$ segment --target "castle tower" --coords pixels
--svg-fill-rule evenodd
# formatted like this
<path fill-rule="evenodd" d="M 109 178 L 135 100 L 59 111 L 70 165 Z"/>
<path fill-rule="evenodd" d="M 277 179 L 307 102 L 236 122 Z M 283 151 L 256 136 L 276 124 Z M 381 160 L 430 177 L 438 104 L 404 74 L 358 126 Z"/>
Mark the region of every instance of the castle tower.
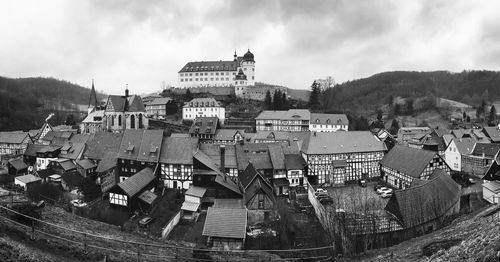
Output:
<path fill-rule="evenodd" d="M 248 50 L 244 55 L 240 65 L 243 70 L 243 72 L 247 77 L 247 85 L 250 86 L 254 86 L 255 84 L 255 64 L 254 55 Z"/>
<path fill-rule="evenodd" d="M 246 93 L 247 86 L 248 84 L 247 75 L 244 74 L 242 68 L 240 68 L 238 73 L 235 77 L 235 93 L 236 97 L 244 97 Z"/>

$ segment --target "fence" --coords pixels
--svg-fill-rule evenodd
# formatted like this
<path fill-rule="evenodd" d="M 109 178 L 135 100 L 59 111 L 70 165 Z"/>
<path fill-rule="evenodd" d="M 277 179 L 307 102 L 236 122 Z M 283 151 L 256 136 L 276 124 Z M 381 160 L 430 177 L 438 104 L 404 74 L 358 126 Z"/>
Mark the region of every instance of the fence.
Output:
<path fill-rule="evenodd" d="M 181 211 L 179 211 L 167 224 L 162 230 L 162 237 L 163 239 L 167 238 L 169 234 L 175 226 L 179 223 L 181 214 Z"/>

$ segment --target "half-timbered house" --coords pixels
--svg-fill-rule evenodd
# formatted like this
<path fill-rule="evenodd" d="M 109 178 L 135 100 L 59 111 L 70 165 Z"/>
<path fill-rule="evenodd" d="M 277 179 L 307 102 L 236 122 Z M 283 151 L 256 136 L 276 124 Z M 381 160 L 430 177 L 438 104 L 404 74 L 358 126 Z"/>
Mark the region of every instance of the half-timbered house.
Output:
<path fill-rule="evenodd" d="M 164 186 L 168 188 L 185 189 L 189 188 L 193 181 L 192 177 L 193 171 L 193 155 L 197 148 L 198 142 L 198 138 L 182 137 L 168 137 L 163 140 L 159 160 L 160 163 L 161 177 Z"/>

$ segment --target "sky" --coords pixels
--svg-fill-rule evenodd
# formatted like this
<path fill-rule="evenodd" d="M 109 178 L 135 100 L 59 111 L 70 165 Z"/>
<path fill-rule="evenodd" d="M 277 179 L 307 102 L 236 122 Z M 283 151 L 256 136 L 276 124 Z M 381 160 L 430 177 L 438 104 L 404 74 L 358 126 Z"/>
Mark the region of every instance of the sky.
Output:
<path fill-rule="evenodd" d="M 397 0 L 377 1 L 331 0 L 327 1 L 309 0 L 184 0 L 180 1 L 158 0 L 84 0 L 78 1 L 56 0 L 25 0 L 5 1 L 0 2 L 0 75 L 8 77 L 53 77 L 89 87 L 93 78 L 97 89 L 109 94 L 122 94 L 126 84 L 134 95 L 160 91 L 162 84 L 177 86 L 177 73 L 188 61 L 232 60 L 234 50 L 241 56 L 249 49 L 256 57 L 256 81 L 287 86 L 296 89 L 308 89 L 313 80 L 332 76 L 337 83 L 369 76 L 384 71 L 406 70 L 421 71 L 441 70 L 456 71 L 475 69 L 500 70 L 500 1 L 422 0 L 403 1 Z"/>

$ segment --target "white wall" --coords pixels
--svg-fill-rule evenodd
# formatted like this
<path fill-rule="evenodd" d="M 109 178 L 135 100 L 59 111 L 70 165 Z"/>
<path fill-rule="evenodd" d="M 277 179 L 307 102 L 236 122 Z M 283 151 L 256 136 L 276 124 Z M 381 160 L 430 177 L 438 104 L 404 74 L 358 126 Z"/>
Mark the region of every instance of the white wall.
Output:
<path fill-rule="evenodd" d="M 218 86 L 229 86 L 234 85 L 234 77 L 238 71 L 215 71 L 211 72 L 203 71 L 201 72 L 188 72 L 178 73 L 178 81 L 179 87 L 185 88 L 188 87 Z M 203 81 L 200 80 L 203 79 Z"/>
<path fill-rule="evenodd" d="M 218 117 L 222 124 L 224 122 L 225 116 L 225 108 L 223 107 L 183 107 L 182 112 L 183 120 L 193 120 L 197 117 Z"/>
<path fill-rule="evenodd" d="M 457 171 L 461 171 L 461 155 L 458 150 L 454 141 L 451 141 L 445 151 L 445 161 L 452 170 Z"/>
<path fill-rule="evenodd" d="M 341 129 L 347 131 L 348 131 L 348 125 L 342 125 L 324 124 L 314 124 L 310 123 L 309 125 L 309 129 L 310 131 L 319 132 L 335 132 Z"/>

